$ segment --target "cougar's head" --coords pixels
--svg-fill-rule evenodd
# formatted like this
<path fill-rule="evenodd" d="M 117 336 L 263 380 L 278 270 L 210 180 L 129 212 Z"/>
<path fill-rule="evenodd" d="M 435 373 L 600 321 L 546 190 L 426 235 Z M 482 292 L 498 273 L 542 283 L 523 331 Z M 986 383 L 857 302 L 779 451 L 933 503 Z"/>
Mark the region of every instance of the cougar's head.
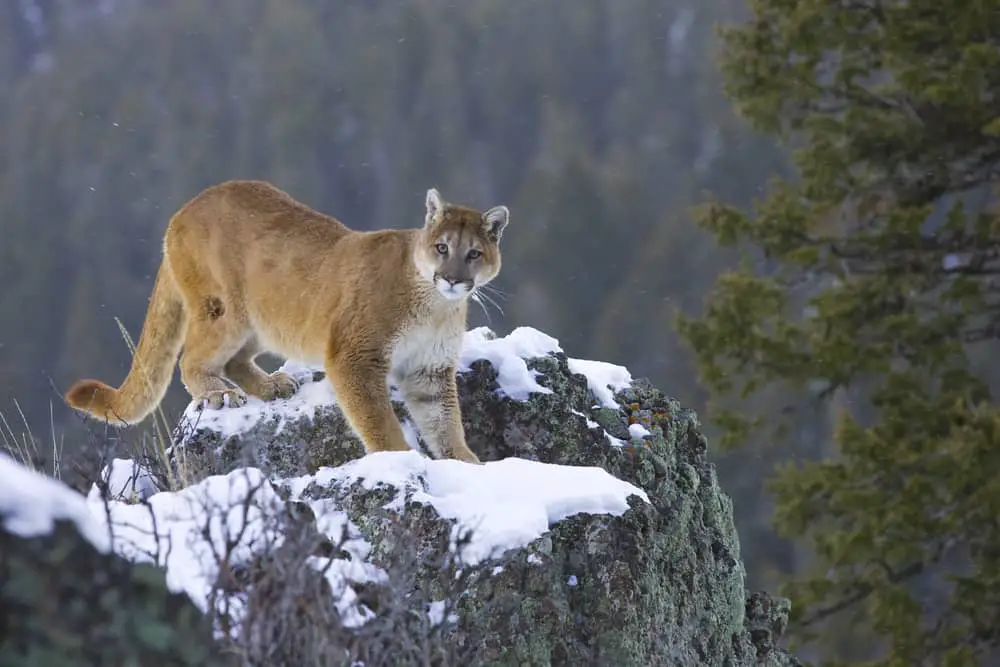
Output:
<path fill-rule="evenodd" d="M 479 287 L 491 281 L 501 268 L 500 237 L 509 220 L 509 210 L 504 206 L 497 206 L 483 212 L 474 209 L 445 202 L 434 188 L 427 191 L 425 224 L 421 232 L 415 253 L 416 266 L 422 277 L 432 283 L 447 300 L 458 300 L 468 297 Z"/>

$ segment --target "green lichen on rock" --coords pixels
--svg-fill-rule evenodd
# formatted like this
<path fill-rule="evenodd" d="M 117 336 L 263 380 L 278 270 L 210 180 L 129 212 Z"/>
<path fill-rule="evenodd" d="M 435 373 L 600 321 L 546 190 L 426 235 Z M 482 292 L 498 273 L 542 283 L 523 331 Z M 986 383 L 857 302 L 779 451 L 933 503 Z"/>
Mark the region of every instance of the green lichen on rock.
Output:
<path fill-rule="evenodd" d="M 750 632 L 751 640 L 757 651 L 759 664 L 768 667 L 802 667 L 802 663 L 788 652 L 778 647 L 777 643 L 787 627 L 791 606 L 789 600 L 782 598 L 775 598 L 763 592 L 754 592 L 747 597 L 746 610 L 746 624 Z"/>
<path fill-rule="evenodd" d="M 748 599 L 731 501 L 719 486 L 696 415 L 641 379 L 614 395 L 618 408 L 599 405 L 585 376 L 571 372 L 568 358 L 559 353 L 526 361 L 540 384 L 551 390 L 522 401 L 505 396 L 497 382 L 497 371 L 482 359 L 457 378 L 467 443 L 485 461 L 514 457 L 556 464 L 599 467 L 647 491 L 649 503 L 633 495 L 623 516 L 578 514 L 558 522 L 539 540 L 475 567 L 457 607 L 456 641 L 479 642 L 481 662 L 487 665 L 553 665 L 686 666 L 795 665 L 794 659 L 776 646 L 788 605 L 758 593 Z M 438 564 L 448 547 L 453 523 L 439 517 L 432 507 L 412 501 L 413 489 L 339 487 L 335 481 L 326 487 L 311 486 L 306 498 L 335 498 L 372 546 L 371 561 L 385 566 L 404 534 L 416 563 L 427 563 L 414 582 L 428 600 L 451 590 Z M 364 452 L 335 406 L 284 424 L 276 436 L 274 425 L 262 424 L 222 444 L 209 432 L 196 432 L 188 438 L 191 452 L 219 451 L 208 465 L 218 473 L 245 464 L 269 466 L 275 477 L 284 478 L 354 459 Z M 633 423 L 645 429 L 629 432 Z"/>
<path fill-rule="evenodd" d="M 186 595 L 168 591 L 163 571 L 148 564 L 134 564 L 118 557 L 101 553 L 78 533 L 75 524 L 58 520 L 50 534 L 27 538 L 0 530 L 0 667 L 155 667 L 166 666 L 219 667 L 236 664 L 223 659 L 213 641 L 209 622 Z"/>
<path fill-rule="evenodd" d="M 178 428 L 178 441 L 184 444 L 172 452 L 175 465 L 184 470 L 186 478 L 200 479 L 213 474 L 223 474 L 240 467 L 258 467 L 284 477 L 307 474 L 324 465 L 336 465 L 361 456 L 366 452 L 359 439 L 349 427 L 341 411 L 335 405 L 316 408 L 315 414 L 285 421 L 277 417 L 258 421 L 237 435 L 222 437 L 218 432 L 195 423 L 182 422 Z"/>

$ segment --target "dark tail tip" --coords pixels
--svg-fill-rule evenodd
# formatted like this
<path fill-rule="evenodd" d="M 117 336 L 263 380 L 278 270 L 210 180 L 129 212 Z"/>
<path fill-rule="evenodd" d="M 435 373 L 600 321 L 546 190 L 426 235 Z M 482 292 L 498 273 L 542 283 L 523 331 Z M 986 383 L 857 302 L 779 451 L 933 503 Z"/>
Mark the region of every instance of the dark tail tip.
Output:
<path fill-rule="evenodd" d="M 101 419 L 116 421 L 112 410 L 117 390 L 97 380 L 86 379 L 75 382 L 65 395 L 65 399 L 71 407 Z"/>

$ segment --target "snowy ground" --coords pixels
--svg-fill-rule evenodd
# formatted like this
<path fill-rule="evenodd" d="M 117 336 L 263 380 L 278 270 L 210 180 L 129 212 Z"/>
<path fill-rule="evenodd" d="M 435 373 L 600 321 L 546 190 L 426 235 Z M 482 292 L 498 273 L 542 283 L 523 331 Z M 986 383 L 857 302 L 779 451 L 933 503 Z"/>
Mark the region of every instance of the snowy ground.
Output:
<path fill-rule="evenodd" d="M 101 552 L 107 552 L 109 548 L 109 536 L 92 514 L 84 498 L 58 481 L 27 469 L 4 453 L 0 451 L 0 524 L 8 532 L 28 538 L 51 533 L 56 520 L 67 520 L 73 522 L 81 534 Z"/>
<path fill-rule="evenodd" d="M 334 481 L 344 489 L 359 480 L 366 489 L 382 484 L 412 491 L 412 500 L 432 505 L 440 516 L 456 520 L 454 537 L 471 532 L 471 539 L 461 553 L 463 562 L 473 565 L 511 549 L 522 547 L 541 536 L 556 522 L 578 513 L 620 515 L 628 509 L 627 496 L 634 494 L 649 502 L 642 489 L 614 477 L 601 468 L 564 466 L 512 458 L 477 466 L 453 460 L 432 460 L 415 452 L 384 452 L 369 455 L 339 467 L 319 469 L 316 474 L 287 480 L 293 499 L 297 499 L 309 484 L 327 485 Z M 403 493 L 387 506 L 402 511 Z"/>
<path fill-rule="evenodd" d="M 297 500 L 308 485 L 351 484 L 359 480 L 367 487 L 386 485 L 411 491 L 413 500 L 432 505 L 442 517 L 455 520 L 455 536 L 470 530 L 473 538 L 464 547 L 460 559 L 471 565 L 523 546 L 543 535 L 556 522 L 578 513 L 623 514 L 628 508 L 626 497 L 634 494 L 649 502 L 644 491 L 595 467 L 574 467 L 511 459 L 476 466 L 452 460 L 432 460 L 416 452 L 387 452 L 369 455 L 336 468 L 323 468 L 313 475 L 285 480 L 269 480 L 259 469 L 247 468 L 208 478 L 179 492 L 157 492 L 152 479 L 130 461 L 117 459 L 104 471 L 113 498 L 107 506 L 95 488 L 86 499 L 59 483 L 31 472 L 0 455 L 0 519 L 7 530 L 29 537 L 51 530 L 53 519 L 69 518 L 98 549 L 107 550 L 110 541 L 116 553 L 135 561 L 154 562 L 166 568 L 168 587 L 185 592 L 205 611 L 222 562 L 243 564 L 256 553 L 279 546 L 282 538 L 275 521 L 284 505 L 274 486 L 285 485 Z M 463 369 L 478 359 L 488 359 L 499 371 L 500 392 L 520 401 L 535 393 L 548 393 L 525 363 L 525 359 L 559 351 L 558 342 L 535 329 L 519 328 L 504 338 L 492 338 L 484 328 L 467 332 L 462 357 Z M 371 613 L 357 605 L 351 583 L 380 580 L 386 573 L 365 561 L 371 549 L 333 500 L 308 500 L 317 520 L 317 528 L 338 545 L 346 533 L 351 561 L 314 558 L 312 564 L 325 573 L 347 624 L 363 624 Z M 230 434 L 271 416 L 285 419 L 311 412 L 335 400 L 328 382 L 310 382 L 293 399 L 265 404 L 255 400 L 245 407 L 198 414 L 202 425 Z M 573 359 L 570 368 L 585 375 L 601 405 L 614 405 L 611 393 L 632 381 L 626 369 L 605 363 Z M 303 376 L 310 370 L 288 363 L 286 369 Z M 239 606 L 228 610 L 238 623 Z"/>

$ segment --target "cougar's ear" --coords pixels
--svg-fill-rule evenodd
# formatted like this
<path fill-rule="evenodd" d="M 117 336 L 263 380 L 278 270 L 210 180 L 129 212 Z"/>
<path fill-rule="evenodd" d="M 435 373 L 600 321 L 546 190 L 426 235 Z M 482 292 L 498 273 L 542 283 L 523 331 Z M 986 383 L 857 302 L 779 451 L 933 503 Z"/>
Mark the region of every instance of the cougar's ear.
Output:
<path fill-rule="evenodd" d="M 503 232 L 509 221 L 510 214 L 508 207 L 500 205 L 492 208 L 482 214 L 483 227 L 486 234 L 494 240 L 499 240 Z"/>
<path fill-rule="evenodd" d="M 427 192 L 426 197 L 426 212 L 425 225 L 428 225 L 439 217 L 444 208 L 444 202 L 438 190 L 434 188 L 430 188 Z"/>

